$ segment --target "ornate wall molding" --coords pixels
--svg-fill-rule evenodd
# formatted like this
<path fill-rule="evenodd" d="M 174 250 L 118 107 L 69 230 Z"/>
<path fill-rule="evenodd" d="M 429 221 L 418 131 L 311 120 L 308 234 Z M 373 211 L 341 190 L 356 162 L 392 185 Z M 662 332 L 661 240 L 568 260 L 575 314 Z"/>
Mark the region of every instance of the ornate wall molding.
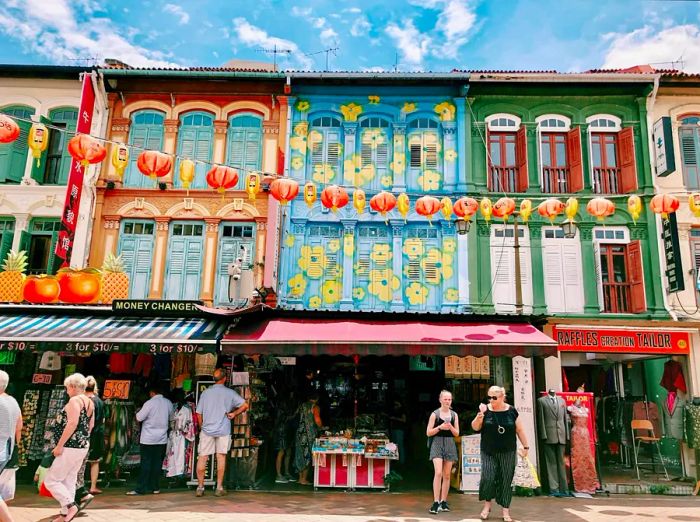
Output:
<path fill-rule="evenodd" d="M 164 120 L 164 132 L 167 134 L 172 134 L 177 133 L 179 125 L 180 125 L 180 120 L 178 119 L 168 119 Z"/>
<path fill-rule="evenodd" d="M 112 122 L 111 133 L 128 133 L 130 128 L 130 123 L 131 123 L 130 119 L 126 118 L 113 118 Z"/>
<path fill-rule="evenodd" d="M 266 134 L 279 134 L 279 123 L 274 121 L 265 121 L 263 124 L 263 133 Z"/>
<path fill-rule="evenodd" d="M 169 227 L 170 219 L 169 217 L 161 216 L 155 218 L 156 224 L 156 231 L 158 231 L 163 232 L 163 231 L 167 232 Z"/>
<path fill-rule="evenodd" d="M 228 127 L 228 121 L 226 120 L 214 120 L 214 130 L 215 134 L 226 134 Z"/>
<path fill-rule="evenodd" d="M 206 232 L 208 233 L 212 233 L 216 232 L 221 221 L 221 219 L 219 218 L 205 218 L 205 224 Z"/>
<path fill-rule="evenodd" d="M 477 223 L 477 232 L 478 236 L 483 237 L 490 237 L 490 227 L 488 224 L 484 223 Z"/>
<path fill-rule="evenodd" d="M 593 224 L 579 224 L 579 233 L 582 240 L 587 241 L 591 241 L 593 237 Z"/>
<path fill-rule="evenodd" d="M 645 225 L 629 225 L 630 235 L 631 239 L 638 240 L 647 239 L 648 235 L 648 231 Z"/>
<path fill-rule="evenodd" d="M 343 125 L 343 130 L 346 135 L 355 135 L 358 127 L 357 122 L 344 122 Z"/>

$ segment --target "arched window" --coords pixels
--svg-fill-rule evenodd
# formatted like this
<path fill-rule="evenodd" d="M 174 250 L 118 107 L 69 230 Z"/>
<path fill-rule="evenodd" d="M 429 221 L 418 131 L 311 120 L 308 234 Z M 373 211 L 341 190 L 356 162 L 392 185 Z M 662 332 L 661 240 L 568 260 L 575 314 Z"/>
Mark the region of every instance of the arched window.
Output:
<path fill-rule="evenodd" d="M 377 190 L 391 188 L 393 181 L 390 169 L 392 143 L 391 122 L 381 117 L 372 116 L 362 119 L 359 123 L 359 133 L 358 146 L 360 154 L 360 170 L 356 172 L 353 184 L 364 189 Z"/>
<path fill-rule="evenodd" d="M 24 174 L 26 166 L 26 160 L 28 152 L 27 140 L 29 131 L 31 127 L 31 121 L 29 121 L 36 111 L 32 108 L 27 106 L 10 106 L 0 109 L 1 112 L 9 116 L 14 116 L 20 119 L 15 120 L 20 129 L 20 135 L 14 142 L 6 144 L 0 144 L 0 183 L 20 183 Z"/>
<path fill-rule="evenodd" d="M 67 143 L 73 137 L 77 127 L 78 109 L 73 107 L 64 107 L 51 110 L 49 114 L 49 118 L 53 127 L 50 131 L 49 145 L 47 150 L 46 167 L 44 179 L 42 181 L 47 184 L 66 184 L 67 182 L 70 169 L 71 159 L 67 149 Z"/>
<path fill-rule="evenodd" d="M 700 168 L 698 164 L 698 152 L 700 149 L 700 116 L 694 115 L 684 117 L 680 120 L 679 135 L 684 180 L 686 188 L 696 190 L 700 188 Z"/>
<path fill-rule="evenodd" d="M 309 157 L 307 179 L 322 185 L 343 182 L 340 175 L 341 169 L 343 135 L 340 119 L 333 116 L 321 116 L 311 120 L 311 124 L 307 139 Z"/>
<path fill-rule="evenodd" d="M 525 129 L 519 117 L 509 114 L 494 114 L 486 117 L 489 173 L 488 186 L 489 190 L 499 192 L 523 192 L 528 188 L 527 157 L 527 147 Z"/>
<path fill-rule="evenodd" d="M 206 175 L 211 166 L 214 130 L 214 115 L 203 111 L 196 111 L 180 114 L 180 126 L 178 134 L 178 141 L 177 152 L 178 160 L 175 166 L 174 187 L 183 187 L 178 174 L 181 159 L 188 158 L 195 161 L 195 177 L 190 186 L 192 189 L 207 188 Z"/>
<path fill-rule="evenodd" d="M 153 181 L 149 178 L 143 175 L 138 169 L 136 164 L 139 154 L 144 150 L 151 150 L 162 151 L 164 135 L 164 122 L 165 116 L 162 112 L 151 110 L 144 110 L 132 113 L 128 144 L 133 147 L 130 150 L 129 164 L 125 172 L 123 180 L 123 186 L 133 188 L 142 188 L 144 187 L 153 188 Z"/>
<path fill-rule="evenodd" d="M 229 120 L 229 126 L 227 140 L 227 165 L 239 169 L 239 179 L 236 189 L 243 190 L 246 176 L 250 171 L 257 171 L 261 170 L 262 152 L 262 118 L 254 114 L 245 113 L 232 116 Z"/>
<path fill-rule="evenodd" d="M 633 131 L 631 127 L 622 127 L 620 118 L 612 115 L 604 114 L 589 116 L 586 120 L 589 126 L 589 140 L 591 155 L 591 163 L 593 192 L 601 194 L 615 194 L 631 192 L 637 188 L 637 181 Z"/>
<path fill-rule="evenodd" d="M 583 182 L 580 137 L 580 131 L 578 127 L 572 130 L 570 118 L 555 114 L 547 114 L 536 118 L 539 141 L 539 162 L 542 185 L 542 191 L 546 193 L 563 193 L 576 192 L 583 189 Z"/>
<path fill-rule="evenodd" d="M 407 166 L 408 174 L 406 181 L 408 190 L 429 192 L 441 190 L 444 182 L 442 160 L 442 133 L 440 125 L 436 119 L 427 117 L 419 117 L 409 121 L 407 126 L 408 158 Z"/>

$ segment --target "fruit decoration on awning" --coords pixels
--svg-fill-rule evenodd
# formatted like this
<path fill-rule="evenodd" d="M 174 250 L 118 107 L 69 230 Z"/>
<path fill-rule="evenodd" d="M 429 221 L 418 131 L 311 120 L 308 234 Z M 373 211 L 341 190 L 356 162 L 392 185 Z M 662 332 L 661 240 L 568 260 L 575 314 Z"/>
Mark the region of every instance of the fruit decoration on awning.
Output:
<path fill-rule="evenodd" d="M 116 143 L 112 149 L 111 162 L 115 169 L 120 182 L 123 178 L 123 174 L 128 164 L 130 154 L 129 153 L 129 148 L 125 144 L 121 143 Z"/>
<path fill-rule="evenodd" d="M 512 215 L 515 210 L 515 201 L 511 198 L 507 197 L 503 197 L 498 200 L 492 207 L 492 214 L 496 217 L 503 220 L 505 222 L 507 222 L 509 217 Z"/>
<path fill-rule="evenodd" d="M 662 219 L 668 219 L 668 214 L 676 212 L 680 206 L 680 202 L 678 198 L 672 195 L 666 194 L 659 194 L 651 198 L 650 207 L 653 212 L 660 215 Z"/>
<path fill-rule="evenodd" d="M 99 141 L 86 134 L 77 134 L 68 141 L 68 151 L 70 155 L 84 167 L 93 164 L 101 162 L 106 156 L 106 149 Z"/>
<path fill-rule="evenodd" d="M 453 211 L 455 215 L 462 219 L 466 221 L 470 221 L 473 215 L 475 215 L 479 208 L 479 203 L 473 198 L 464 196 L 460 198 L 454 203 L 453 207 Z"/>
<path fill-rule="evenodd" d="M 172 166 L 172 158 L 171 156 L 161 152 L 152 150 L 145 150 L 137 157 L 137 167 L 142 174 L 149 177 L 155 181 L 158 178 L 163 177 L 170 173 Z"/>
<path fill-rule="evenodd" d="M 18 124 L 10 117 L 4 114 L 0 114 L 0 143 L 10 143 L 14 141 L 19 137 L 20 133 L 20 129 Z"/>
<path fill-rule="evenodd" d="M 440 200 L 432 196 L 423 196 L 418 198 L 415 205 L 415 209 L 418 214 L 426 217 L 431 225 L 433 216 L 441 210 L 441 206 Z"/>
<path fill-rule="evenodd" d="M 403 218 L 405 224 L 407 221 L 407 216 L 410 210 L 410 199 L 406 193 L 402 193 L 398 195 L 396 206 L 399 213 Z"/>
<path fill-rule="evenodd" d="M 359 215 L 363 215 L 366 205 L 366 195 L 364 190 L 360 189 L 355 189 L 353 193 L 353 205 Z"/>
<path fill-rule="evenodd" d="M 640 216 L 643 209 L 642 201 L 640 197 L 636 195 L 632 195 L 628 198 L 627 205 L 628 211 L 635 225 Z"/>
<path fill-rule="evenodd" d="M 598 219 L 598 221 L 603 222 L 607 216 L 608 217 L 614 214 L 615 210 L 615 204 L 609 199 L 597 197 L 590 200 L 586 207 L 588 213 Z"/>
<path fill-rule="evenodd" d="M 281 205 L 285 205 L 296 197 L 299 191 L 299 184 L 295 180 L 288 178 L 277 178 L 270 185 L 270 193 Z"/>
<path fill-rule="evenodd" d="M 312 208 L 317 199 L 317 187 L 313 182 L 309 181 L 304 185 L 303 190 L 303 198 L 308 207 Z"/>
<path fill-rule="evenodd" d="M 33 123 L 30 129 L 28 139 L 28 148 L 32 151 L 32 155 L 36 160 L 37 167 L 39 167 L 41 163 L 41 156 L 48 146 L 49 132 L 46 126 L 41 123 Z"/>
<path fill-rule="evenodd" d="M 559 200 L 555 198 L 551 198 L 542 202 L 538 207 L 538 211 L 539 215 L 549 220 L 553 224 L 554 219 L 563 211 L 565 207 L 564 203 Z"/>
<path fill-rule="evenodd" d="M 321 193 L 321 202 L 324 207 L 328 208 L 335 213 L 341 208 L 345 207 L 349 201 L 349 197 L 347 191 L 342 187 L 338 185 L 330 185 L 325 187 Z"/>

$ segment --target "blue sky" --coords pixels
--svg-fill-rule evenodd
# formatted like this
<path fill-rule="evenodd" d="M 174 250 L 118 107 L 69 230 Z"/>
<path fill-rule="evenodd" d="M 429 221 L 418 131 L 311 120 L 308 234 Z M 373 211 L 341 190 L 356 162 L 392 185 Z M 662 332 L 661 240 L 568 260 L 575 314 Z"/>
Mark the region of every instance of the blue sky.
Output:
<path fill-rule="evenodd" d="M 310 1 L 246 0 L 4 0 L 0 5 L 0 63 L 81 64 L 114 57 L 135 66 L 220 66 L 232 59 L 273 61 L 271 56 L 259 50 L 278 47 L 292 52 L 278 55 L 281 68 L 325 70 L 326 49 L 339 48 L 328 57 L 330 70 L 351 70 L 448 71 L 452 69 L 554 69 L 563 72 L 661 62 L 661 68 L 682 57 L 686 72 L 700 72 L 700 3 L 687 1 L 582 0 L 424 0 L 371 2 L 359 0 Z"/>

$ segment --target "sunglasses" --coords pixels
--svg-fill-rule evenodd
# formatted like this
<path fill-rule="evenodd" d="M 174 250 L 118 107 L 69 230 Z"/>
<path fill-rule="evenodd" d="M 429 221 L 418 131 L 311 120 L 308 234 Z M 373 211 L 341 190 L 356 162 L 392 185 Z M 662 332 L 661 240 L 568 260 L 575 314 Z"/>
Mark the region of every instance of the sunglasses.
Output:
<path fill-rule="evenodd" d="M 497 396 L 488 396 L 488 399 L 494 401 L 498 400 L 499 397 Z"/>

